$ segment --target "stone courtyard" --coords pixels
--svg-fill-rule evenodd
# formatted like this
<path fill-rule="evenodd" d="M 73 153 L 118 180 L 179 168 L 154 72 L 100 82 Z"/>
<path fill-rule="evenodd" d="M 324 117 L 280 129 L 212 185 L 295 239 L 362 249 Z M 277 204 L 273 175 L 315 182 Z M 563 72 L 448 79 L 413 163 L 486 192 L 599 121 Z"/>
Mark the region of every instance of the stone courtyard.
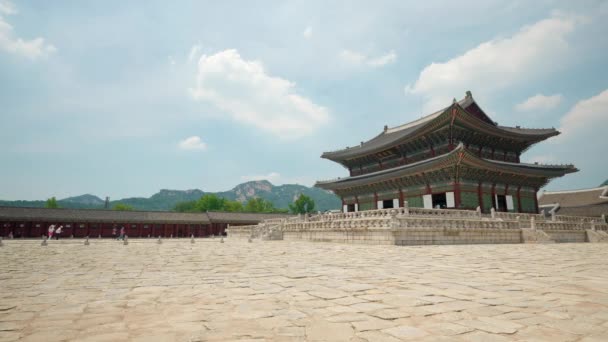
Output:
<path fill-rule="evenodd" d="M 513 341 L 608 341 L 608 248 L 603 244 L 547 244 L 422 246 L 415 247 L 274 241 L 258 241 L 199 239 L 192 245 L 189 239 L 165 239 L 161 245 L 154 239 L 130 240 L 126 246 L 120 242 L 94 239 L 88 247 L 80 240 L 51 241 L 44 247 L 36 240 L 9 240 L 0 249 L 0 341 L 217 341 Z"/>

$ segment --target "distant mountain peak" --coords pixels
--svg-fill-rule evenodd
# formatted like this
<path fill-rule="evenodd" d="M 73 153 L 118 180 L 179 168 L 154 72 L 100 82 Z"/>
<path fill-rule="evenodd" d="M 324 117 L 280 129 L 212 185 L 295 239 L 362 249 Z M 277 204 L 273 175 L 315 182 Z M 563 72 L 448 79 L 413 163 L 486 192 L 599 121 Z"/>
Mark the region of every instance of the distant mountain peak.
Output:
<path fill-rule="evenodd" d="M 60 202 L 79 204 L 88 205 L 101 205 L 105 203 L 105 201 L 98 197 L 94 195 L 90 194 L 85 194 L 83 195 L 82 195 L 70 197 L 60 200 Z"/>
<path fill-rule="evenodd" d="M 178 202 L 196 201 L 206 194 L 213 194 L 230 200 L 234 200 L 244 203 L 253 198 L 262 198 L 273 203 L 276 208 L 286 208 L 301 194 L 309 196 L 315 201 L 316 207 L 320 211 L 340 208 L 341 204 L 340 200 L 332 193 L 322 189 L 294 184 L 285 184 L 276 186 L 267 180 L 256 180 L 242 183 L 227 191 L 212 193 L 197 189 L 183 190 L 163 189 L 148 198 L 142 197 L 133 197 L 110 201 L 110 208 L 117 203 L 127 204 L 138 210 L 172 210 Z M 79 196 L 71 197 L 58 201 L 60 207 L 71 208 L 103 208 L 105 201 L 94 195 L 87 194 Z M 23 207 L 44 207 L 44 201 L 0 201 L 0 205 Z"/>

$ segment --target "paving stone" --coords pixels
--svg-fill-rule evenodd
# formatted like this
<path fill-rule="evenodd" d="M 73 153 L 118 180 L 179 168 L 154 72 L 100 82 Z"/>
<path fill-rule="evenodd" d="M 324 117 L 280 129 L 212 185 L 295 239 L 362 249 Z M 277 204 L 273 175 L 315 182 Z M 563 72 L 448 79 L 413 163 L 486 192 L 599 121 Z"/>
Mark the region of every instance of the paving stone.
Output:
<path fill-rule="evenodd" d="M 429 334 L 421 329 L 411 326 L 405 326 L 401 325 L 403 326 L 399 326 L 383 330 L 381 331 L 387 334 L 391 335 L 399 339 L 406 340 L 413 340 L 418 339 Z"/>
<path fill-rule="evenodd" d="M 77 239 L 49 243 L 45 250 L 31 240 L 13 241 L 0 250 L 0 340 L 51 341 L 56 340 L 225 341 L 258 340 L 277 341 L 310 340 L 390 341 L 399 340 L 444 341 L 456 340 L 485 341 L 519 340 L 524 341 L 604 341 L 608 330 L 608 263 L 608 249 L 599 244 L 427 246 L 419 247 L 385 246 L 276 241 L 251 244 L 227 239 L 224 244 L 201 238 L 194 246 L 186 239 L 165 240 L 159 245 L 153 240 L 130 239 L 128 248 L 117 248 L 116 241 L 100 240 L 86 247 Z"/>

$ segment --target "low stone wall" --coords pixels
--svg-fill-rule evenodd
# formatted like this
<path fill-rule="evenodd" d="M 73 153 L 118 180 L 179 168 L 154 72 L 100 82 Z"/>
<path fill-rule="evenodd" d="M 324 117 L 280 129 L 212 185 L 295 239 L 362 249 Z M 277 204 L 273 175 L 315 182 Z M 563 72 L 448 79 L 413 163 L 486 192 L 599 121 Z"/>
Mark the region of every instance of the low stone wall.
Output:
<path fill-rule="evenodd" d="M 545 230 L 545 232 L 550 238 L 556 242 L 561 243 L 583 242 L 587 242 L 587 235 L 585 230 Z"/>
<path fill-rule="evenodd" d="M 463 244 L 507 244 L 522 243 L 521 229 L 503 229 L 481 228 L 447 228 L 443 229 L 433 228 L 413 228 L 409 229 L 394 230 L 395 245 L 440 245 Z"/>
<path fill-rule="evenodd" d="M 394 236 L 390 229 L 384 228 L 385 229 L 363 230 L 315 230 L 287 231 L 283 232 L 283 240 L 303 240 L 317 242 L 333 242 L 340 243 L 363 244 L 388 245 L 394 245 L 395 243 Z"/>

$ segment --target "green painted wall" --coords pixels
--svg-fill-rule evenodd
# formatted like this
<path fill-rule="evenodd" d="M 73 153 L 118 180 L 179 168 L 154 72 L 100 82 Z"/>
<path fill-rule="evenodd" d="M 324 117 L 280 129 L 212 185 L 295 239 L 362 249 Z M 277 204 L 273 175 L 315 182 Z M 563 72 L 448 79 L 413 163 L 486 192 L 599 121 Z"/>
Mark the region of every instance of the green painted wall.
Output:
<path fill-rule="evenodd" d="M 465 192 L 461 192 L 461 206 L 462 208 L 473 209 L 477 208 L 478 205 L 479 207 L 478 199 L 478 195 L 477 193 Z"/>
<path fill-rule="evenodd" d="M 523 197 L 521 197 L 522 209 L 523 212 L 535 212 L 536 208 L 535 207 L 535 202 L 533 198 Z"/>
<path fill-rule="evenodd" d="M 362 202 L 364 203 L 359 203 L 359 211 L 370 210 L 376 209 L 374 207 L 374 203 L 372 202 Z"/>
<path fill-rule="evenodd" d="M 411 197 L 408 197 L 404 200 L 408 201 L 409 208 L 410 207 L 420 207 L 420 208 L 424 207 L 422 196 L 415 196 Z"/>
<path fill-rule="evenodd" d="M 484 212 L 490 212 L 490 211 L 492 207 L 492 195 L 490 194 L 483 194 L 482 196 Z"/>

